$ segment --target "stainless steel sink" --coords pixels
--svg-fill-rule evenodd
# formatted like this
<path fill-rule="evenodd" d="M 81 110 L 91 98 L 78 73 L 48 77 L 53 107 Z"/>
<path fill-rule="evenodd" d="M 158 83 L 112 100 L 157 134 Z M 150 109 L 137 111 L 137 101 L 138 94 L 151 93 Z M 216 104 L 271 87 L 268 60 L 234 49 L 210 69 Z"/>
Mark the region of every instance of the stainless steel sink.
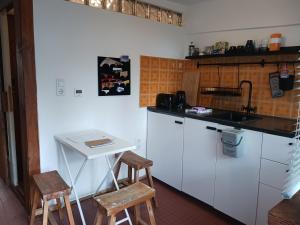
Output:
<path fill-rule="evenodd" d="M 233 112 L 227 111 L 229 112 L 224 112 L 214 113 L 210 115 L 209 116 L 209 117 L 219 119 L 228 121 L 237 122 L 252 121 L 261 119 L 262 118 L 251 114 L 242 113 L 238 112 Z"/>

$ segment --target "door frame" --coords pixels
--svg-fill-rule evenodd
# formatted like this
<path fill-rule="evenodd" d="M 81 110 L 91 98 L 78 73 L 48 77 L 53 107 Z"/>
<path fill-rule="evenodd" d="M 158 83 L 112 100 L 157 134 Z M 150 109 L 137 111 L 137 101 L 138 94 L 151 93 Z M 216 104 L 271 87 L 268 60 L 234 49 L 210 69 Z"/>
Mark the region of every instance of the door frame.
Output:
<path fill-rule="evenodd" d="M 1 99 L 0 116 L 0 132 L 1 130 L 0 137 L 0 148 L 2 148 L 0 151 L 0 158 L 1 156 L 0 163 L 1 163 L 0 167 L 1 171 L 0 170 L 1 177 L 7 185 L 9 182 L 9 168 L 8 155 L 7 134 L 7 130 L 5 110 L 6 105 L 4 101 L 4 80 L 3 65 L 2 54 L 0 54 L 0 95 Z M 1 37 L 0 38 L 0 53 L 2 52 L 2 48 Z"/>
<path fill-rule="evenodd" d="M 38 128 L 37 105 L 37 88 L 36 81 L 35 60 L 34 37 L 33 12 L 33 0 L 4 0 L 4 2 L 0 4 L 0 9 L 13 6 L 15 14 L 16 55 L 18 83 L 19 99 L 20 126 L 21 134 L 22 157 L 24 169 L 23 173 L 24 181 L 24 200 L 25 206 L 28 211 L 30 210 L 31 189 L 32 175 L 40 172 L 40 156 L 39 147 Z"/>

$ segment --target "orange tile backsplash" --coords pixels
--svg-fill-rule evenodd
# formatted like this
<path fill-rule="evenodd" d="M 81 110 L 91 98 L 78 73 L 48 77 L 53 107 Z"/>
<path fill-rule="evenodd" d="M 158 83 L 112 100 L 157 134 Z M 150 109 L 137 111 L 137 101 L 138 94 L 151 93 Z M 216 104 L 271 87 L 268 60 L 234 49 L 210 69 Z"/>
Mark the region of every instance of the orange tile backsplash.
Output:
<path fill-rule="evenodd" d="M 277 98 L 272 98 L 269 83 L 269 73 L 277 71 L 278 69 L 277 65 L 266 65 L 262 67 L 259 65 L 247 65 L 219 67 L 217 66 L 202 66 L 197 69 L 197 60 L 182 60 L 145 56 L 141 56 L 140 81 L 140 106 L 143 107 L 155 105 L 156 95 L 159 93 L 174 93 L 182 88 L 182 80 L 184 72 L 200 72 L 198 100 L 198 105 L 208 107 L 240 111 L 242 105 L 247 105 L 248 85 L 243 86 L 242 96 L 238 97 L 214 96 L 201 94 L 201 87 L 216 87 L 220 86 L 227 87 L 238 87 L 240 80 L 249 80 L 253 83 L 252 101 L 252 105 L 257 107 L 257 114 L 289 118 L 295 118 L 297 115 L 297 106 L 295 103 L 295 91 L 285 91 L 284 96 Z M 205 59 L 200 63 L 214 63 L 239 62 L 239 57 L 231 57 L 229 58 Z M 265 61 L 272 60 L 295 60 L 295 55 L 288 55 L 286 56 L 270 56 L 264 57 Z M 243 62 L 253 60 L 257 61 L 263 59 L 260 57 L 244 57 Z M 294 74 L 294 69 L 293 65 L 289 65 L 290 74 Z"/>
<path fill-rule="evenodd" d="M 159 93 L 175 93 L 176 91 L 181 89 L 182 84 L 182 80 L 184 65 L 184 60 L 180 60 L 164 58 L 144 56 L 141 56 L 140 61 L 141 68 L 140 69 L 140 107 L 154 106 L 156 102 L 156 95 Z"/>
<path fill-rule="evenodd" d="M 204 66 L 199 69 L 200 77 L 199 87 L 218 87 L 216 86 L 229 87 L 238 87 L 239 82 L 242 80 L 249 80 L 253 83 L 252 102 L 252 106 L 257 107 L 257 114 L 289 118 L 294 118 L 297 114 L 297 109 L 294 98 L 295 94 L 294 90 L 284 92 L 284 97 L 272 98 L 269 82 L 269 73 L 278 71 L 277 65 L 266 65 L 263 67 L 259 65 L 239 65 L 241 66 L 220 67 L 218 72 L 218 66 Z M 248 91 L 248 86 L 244 85 L 242 92 L 242 96 L 238 97 L 212 96 L 206 95 L 202 95 L 199 88 L 198 99 L 198 104 L 202 106 L 239 111 L 240 111 L 242 105 L 247 105 Z M 265 57 L 266 61 L 271 60 L 277 61 L 284 60 L 295 60 L 295 55 L 289 55 L 287 56 L 271 56 Z M 251 60 L 259 61 L 263 58 L 257 57 L 248 57 L 242 61 L 252 62 Z M 225 63 L 232 62 L 237 62 L 237 59 L 228 59 L 224 58 L 221 62 Z M 294 66 L 289 64 L 289 70 L 290 74 L 294 74 Z M 213 61 L 208 60 L 200 63 L 214 63 L 218 60 Z"/>

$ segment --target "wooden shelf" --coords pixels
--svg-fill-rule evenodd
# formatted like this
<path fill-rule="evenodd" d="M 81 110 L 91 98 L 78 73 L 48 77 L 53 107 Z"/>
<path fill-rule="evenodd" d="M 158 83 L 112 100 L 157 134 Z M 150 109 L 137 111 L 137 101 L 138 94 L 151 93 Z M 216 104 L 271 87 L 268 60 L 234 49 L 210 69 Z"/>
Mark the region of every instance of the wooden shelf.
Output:
<path fill-rule="evenodd" d="M 192 56 L 187 56 L 186 59 L 192 59 L 190 60 L 201 59 L 207 59 L 218 58 L 237 57 L 242 57 L 261 56 L 268 56 L 281 55 L 296 54 L 300 54 L 300 46 L 293 46 L 289 47 L 282 47 L 280 51 L 270 52 L 271 51 L 262 52 L 250 53 L 232 54 L 220 54 L 210 55 Z"/>

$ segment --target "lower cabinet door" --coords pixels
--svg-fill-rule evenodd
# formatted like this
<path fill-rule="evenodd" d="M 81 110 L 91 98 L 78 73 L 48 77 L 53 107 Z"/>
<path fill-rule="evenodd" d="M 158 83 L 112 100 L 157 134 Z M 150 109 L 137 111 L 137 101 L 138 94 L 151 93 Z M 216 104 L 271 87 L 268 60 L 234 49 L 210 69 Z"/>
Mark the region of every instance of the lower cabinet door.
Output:
<path fill-rule="evenodd" d="M 153 167 L 152 172 L 153 176 L 157 178 L 171 186 L 181 191 L 182 179 L 182 166 L 183 142 L 184 118 L 161 114 L 160 113 L 148 112 L 148 126 L 147 149 L 147 158 L 153 160 Z"/>
<path fill-rule="evenodd" d="M 259 187 L 258 208 L 257 206 L 257 216 L 256 225 L 267 225 L 268 223 L 268 213 L 270 209 L 271 209 L 282 200 L 281 191 L 275 188 L 262 184 L 260 184 Z"/>
<path fill-rule="evenodd" d="M 192 119 L 185 119 L 184 136 L 184 143 L 183 166 L 183 180 L 182 191 L 210 205 L 213 205 L 214 189 L 215 176 L 216 156 L 216 148 L 217 131 L 216 126 L 219 124 Z"/>
<path fill-rule="evenodd" d="M 220 211 L 248 225 L 255 225 L 256 215 L 257 201 L 259 181 L 260 159 L 261 153 L 262 133 L 246 130 L 244 130 L 243 138 L 245 150 L 242 156 L 238 158 L 234 158 L 223 154 L 222 148 L 221 137 L 219 137 L 217 152 L 216 175 L 214 207 Z M 224 127 L 223 130 L 228 128 Z"/>

